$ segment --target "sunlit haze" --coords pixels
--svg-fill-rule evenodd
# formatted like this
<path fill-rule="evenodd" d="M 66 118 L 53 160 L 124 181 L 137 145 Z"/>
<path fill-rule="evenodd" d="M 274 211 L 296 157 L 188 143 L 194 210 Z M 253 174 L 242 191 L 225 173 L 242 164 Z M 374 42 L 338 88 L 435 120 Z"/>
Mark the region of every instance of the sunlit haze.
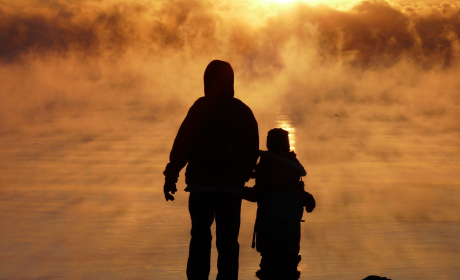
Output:
<path fill-rule="evenodd" d="M 197 0 L 131 1 L 80 0 L 0 1 L 0 279 L 184 279 L 190 230 L 183 171 L 180 176 L 175 201 L 166 203 L 163 196 L 164 170 L 175 135 L 190 106 L 203 94 L 203 71 L 212 59 L 228 61 L 235 71 L 235 95 L 251 108 L 259 124 L 260 148 L 265 151 L 267 131 L 280 126 L 289 131 L 291 146 L 309 174 L 304 179 L 307 190 L 317 198 L 317 209 L 303 216 L 300 271 L 303 279 L 361 279 L 373 274 L 395 279 L 460 279 L 460 161 L 460 2 L 366 1 Z M 253 279 L 261 256 L 250 248 L 256 205 L 244 201 L 240 240 L 240 280 Z"/>

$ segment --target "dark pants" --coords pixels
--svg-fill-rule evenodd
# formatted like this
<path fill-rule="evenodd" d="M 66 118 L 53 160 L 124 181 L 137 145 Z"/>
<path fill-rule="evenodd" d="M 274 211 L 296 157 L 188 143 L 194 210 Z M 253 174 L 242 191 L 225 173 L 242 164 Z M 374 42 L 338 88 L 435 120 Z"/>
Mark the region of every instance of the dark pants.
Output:
<path fill-rule="evenodd" d="M 238 239 L 240 224 L 241 202 L 241 197 L 233 194 L 216 192 L 191 192 L 189 199 L 189 210 L 192 223 L 191 238 L 187 268 L 187 276 L 189 280 L 208 280 L 210 269 L 211 242 L 212 238 L 211 231 L 211 226 L 215 218 L 216 221 L 216 245 L 218 252 L 218 261 L 217 265 L 218 271 L 217 280 L 234 280 L 238 279 L 239 258 L 239 246 Z"/>
<path fill-rule="evenodd" d="M 300 272 L 297 270 L 298 264 L 301 260 L 301 256 L 293 253 L 287 254 L 265 254 L 261 254 L 262 257 L 260 265 L 260 270 L 256 272 L 256 276 L 261 280 L 298 280 L 300 276 Z"/>
<path fill-rule="evenodd" d="M 300 273 L 297 269 L 301 258 L 299 254 L 300 248 L 300 239 L 301 235 L 300 220 L 299 222 L 283 223 L 270 223 L 266 224 L 262 223 L 258 224 L 256 235 L 256 241 L 257 249 L 261 254 L 262 257 L 259 271 L 257 271 L 256 276 L 261 280 L 296 280 L 300 278 Z M 299 210 L 303 211 L 303 207 Z"/>

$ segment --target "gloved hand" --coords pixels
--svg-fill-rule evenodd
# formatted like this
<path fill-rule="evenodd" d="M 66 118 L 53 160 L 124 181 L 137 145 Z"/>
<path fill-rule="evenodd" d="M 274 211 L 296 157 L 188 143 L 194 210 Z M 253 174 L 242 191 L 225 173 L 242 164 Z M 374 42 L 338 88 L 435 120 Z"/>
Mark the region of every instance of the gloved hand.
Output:
<path fill-rule="evenodd" d="M 258 201 L 259 193 L 256 189 L 250 187 L 246 187 L 246 185 L 243 190 L 243 196 L 242 198 L 248 201 L 252 202 L 256 202 Z"/>
<path fill-rule="evenodd" d="M 170 200 L 173 201 L 174 201 L 173 193 L 174 195 L 177 190 L 176 185 L 175 183 L 165 182 L 164 187 L 164 192 L 166 201 Z"/>
<path fill-rule="evenodd" d="M 311 213 L 314 209 L 316 205 L 315 199 L 314 198 L 310 193 L 306 192 L 304 192 L 304 194 L 302 196 L 302 200 L 306 210 L 309 213 Z"/>

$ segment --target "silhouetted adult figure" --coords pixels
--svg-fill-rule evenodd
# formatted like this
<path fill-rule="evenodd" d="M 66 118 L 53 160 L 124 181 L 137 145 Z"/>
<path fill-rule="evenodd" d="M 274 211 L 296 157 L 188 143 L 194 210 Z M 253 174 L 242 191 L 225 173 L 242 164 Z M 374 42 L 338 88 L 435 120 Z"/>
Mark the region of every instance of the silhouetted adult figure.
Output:
<path fill-rule="evenodd" d="M 185 190 L 190 192 L 189 201 L 189 210 L 192 224 L 191 237 L 187 267 L 187 276 L 189 280 L 207 280 L 210 272 L 210 257 L 212 236 L 210 228 L 215 218 L 216 224 L 216 244 L 218 252 L 218 271 L 217 280 L 231 280 L 238 279 L 239 255 L 239 248 L 238 237 L 240 225 L 241 197 L 245 182 L 249 180 L 258 157 L 259 140 L 257 123 L 250 108 L 241 101 L 234 97 L 234 71 L 228 62 L 213 60 L 207 67 L 204 74 L 204 97 L 199 98 L 190 109 L 177 134 L 170 155 L 170 160 L 164 172 L 165 178 L 164 192 L 166 200 L 174 200 L 173 194 L 177 191 L 176 186 L 180 170 L 188 163 L 184 179 L 187 185 Z"/>

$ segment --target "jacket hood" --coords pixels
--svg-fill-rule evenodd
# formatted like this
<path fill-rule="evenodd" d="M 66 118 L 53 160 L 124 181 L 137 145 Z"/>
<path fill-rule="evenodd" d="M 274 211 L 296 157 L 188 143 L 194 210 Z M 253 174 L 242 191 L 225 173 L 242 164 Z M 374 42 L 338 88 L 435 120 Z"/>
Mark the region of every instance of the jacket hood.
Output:
<path fill-rule="evenodd" d="M 212 60 L 208 65 L 204 73 L 204 95 L 213 99 L 231 98 L 234 97 L 234 74 L 233 70 L 231 66 L 228 62 L 217 60 Z"/>
<path fill-rule="evenodd" d="M 269 151 L 288 152 L 290 151 L 289 132 L 283 129 L 279 128 L 276 128 L 269 131 L 267 137 L 267 147 Z"/>

